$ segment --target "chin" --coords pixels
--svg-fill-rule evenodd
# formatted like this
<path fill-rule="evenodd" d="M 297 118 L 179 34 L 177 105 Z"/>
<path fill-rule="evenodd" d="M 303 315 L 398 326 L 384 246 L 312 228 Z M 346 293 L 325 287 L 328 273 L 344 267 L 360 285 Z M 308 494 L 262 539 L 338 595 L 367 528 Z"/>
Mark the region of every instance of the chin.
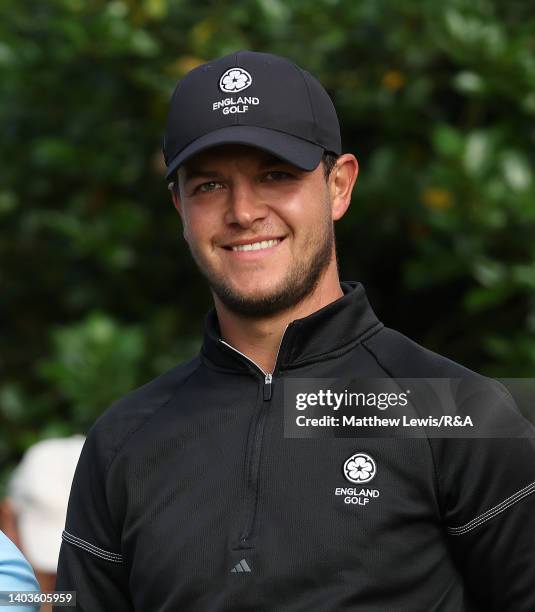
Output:
<path fill-rule="evenodd" d="M 232 290 L 224 291 L 223 299 L 225 297 L 227 302 L 238 303 L 242 303 L 247 310 L 251 308 L 263 308 L 261 306 L 276 302 L 280 299 L 280 292 L 272 287 L 261 288 L 257 286 L 248 290 L 247 290 L 242 287 Z"/>
<path fill-rule="evenodd" d="M 293 287 L 279 288 L 272 286 L 261 288 L 256 285 L 248 291 L 244 291 L 242 287 L 236 289 L 227 285 L 212 285 L 212 289 L 227 309 L 235 313 L 248 318 L 259 318 L 268 317 L 274 315 L 290 308 L 303 297 L 293 291 Z"/>
<path fill-rule="evenodd" d="M 244 300 L 251 301 L 256 301 L 268 299 L 276 299 L 277 295 L 281 292 L 279 286 L 269 283 L 247 282 L 249 283 L 238 284 L 229 286 L 230 292 Z"/>

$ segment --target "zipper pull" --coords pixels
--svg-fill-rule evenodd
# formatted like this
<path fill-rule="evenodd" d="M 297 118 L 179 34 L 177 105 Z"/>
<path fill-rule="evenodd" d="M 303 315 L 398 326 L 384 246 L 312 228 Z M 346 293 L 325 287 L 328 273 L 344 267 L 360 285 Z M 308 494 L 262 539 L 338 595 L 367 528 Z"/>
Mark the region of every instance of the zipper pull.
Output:
<path fill-rule="evenodd" d="M 267 373 L 266 375 L 265 373 L 265 378 L 263 390 L 263 401 L 267 401 L 271 400 L 272 394 L 272 375 L 271 373 Z"/>

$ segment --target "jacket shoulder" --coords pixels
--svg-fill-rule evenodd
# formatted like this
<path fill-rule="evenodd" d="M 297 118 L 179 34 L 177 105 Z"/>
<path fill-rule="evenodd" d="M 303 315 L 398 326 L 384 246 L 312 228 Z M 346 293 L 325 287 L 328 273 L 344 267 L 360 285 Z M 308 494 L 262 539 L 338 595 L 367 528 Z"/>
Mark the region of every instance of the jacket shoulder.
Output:
<path fill-rule="evenodd" d="M 112 404 L 97 420 L 91 428 L 88 434 L 86 444 L 98 456 L 100 467 L 106 471 L 118 452 L 134 432 L 138 430 L 157 410 L 171 400 L 184 384 L 196 371 L 201 359 L 197 356 L 184 362 L 127 394 Z"/>
<path fill-rule="evenodd" d="M 464 377 L 478 376 L 475 372 L 444 356 L 425 348 L 401 333 L 388 327 L 383 327 L 379 332 L 363 342 L 364 346 L 374 357 L 378 363 L 387 374 L 394 378 L 404 378 L 425 377 L 429 378 Z"/>

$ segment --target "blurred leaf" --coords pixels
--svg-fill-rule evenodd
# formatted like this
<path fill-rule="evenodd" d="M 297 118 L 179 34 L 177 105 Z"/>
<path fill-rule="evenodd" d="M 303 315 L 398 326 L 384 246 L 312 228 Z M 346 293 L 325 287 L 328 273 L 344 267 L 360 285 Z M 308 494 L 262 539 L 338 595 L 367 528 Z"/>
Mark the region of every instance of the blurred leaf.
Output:
<path fill-rule="evenodd" d="M 464 164 L 468 173 L 476 175 L 482 174 L 488 167 L 491 159 L 493 143 L 490 134 L 484 131 L 473 132 L 467 137 L 464 158 Z"/>
<path fill-rule="evenodd" d="M 24 415 L 26 405 L 20 387 L 13 384 L 4 384 L 0 389 L 0 410 L 3 416 L 4 417 L 10 420 L 16 420 Z"/>
<path fill-rule="evenodd" d="M 529 164 L 525 156 L 518 152 L 512 151 L 504 151 L 501 156 L 501 161 L 504 177 L 510 188 L 516 191 L 524 191 L 528 189 L 532 182 L 532 172 Z"/>
<path fill-rule="evenodd" d="M 433 143 L 436 151 L 442 155 L 452 157 L 459 156 L 463 150 L 464 142 L 462 134 L 457 130 L 448 125 L 442 124 L 436 126 L 433 131 Z"/>
<path fill-rule="evenodd" d="M 49 358 L 42 361 L 39 367 L 39 372 L 61 395 L 62 399 L 68 402 L 79 424 L 87 425 L 116 399 L 130 390 L 136 385 L 139 368 L 145 345 L 145 341 L 142 330 L 133 326 L 121 326 L 105 315 L 98 313 L 93 313 L 80 323 L 56 329 L 53 333 L 54 352 Z"/>
<path fill-rule="evenodd" d="M 480 75 L 473 72 L 466 71 L 462 71 L 455 76 L 454 81 L 454 85 L 459 91 L 467 93 L 481 93 L 485 88 L 484 82 Z"/>

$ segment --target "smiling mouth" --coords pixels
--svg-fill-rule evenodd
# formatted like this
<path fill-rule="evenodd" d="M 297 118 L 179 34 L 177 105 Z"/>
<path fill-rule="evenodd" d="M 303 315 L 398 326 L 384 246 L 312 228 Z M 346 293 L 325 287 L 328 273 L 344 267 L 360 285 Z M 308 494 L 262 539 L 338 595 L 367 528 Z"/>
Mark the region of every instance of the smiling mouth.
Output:
<path fill-rule="evenodd" d="M 223 248 L 230 250 L 235 252 L 256 251 L 271 248 L 279 244 L 284 238 L 280 238 L 279 239 L 275 239 L 265 240 L 246 244 L 231 246 L 227 246 Z"/>

